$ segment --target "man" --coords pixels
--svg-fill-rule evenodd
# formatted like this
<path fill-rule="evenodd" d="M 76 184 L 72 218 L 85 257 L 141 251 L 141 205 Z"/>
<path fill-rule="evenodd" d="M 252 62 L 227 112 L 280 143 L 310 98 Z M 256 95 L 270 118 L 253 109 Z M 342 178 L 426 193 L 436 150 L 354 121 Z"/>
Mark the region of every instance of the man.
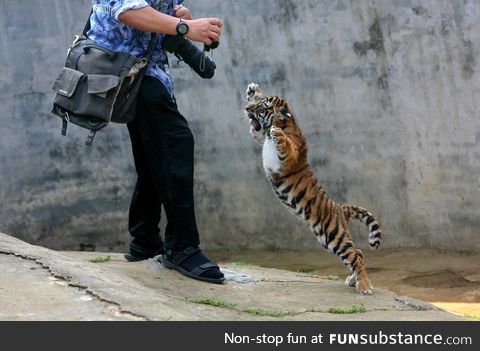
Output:
<path fill-rule="evenodd" d="M 166 35 L 184 35 L 191 40 L 208 44 L 220 40 L 222 23 L 218 18 L 193 19 L 189 10 L 181 4 L 184 0 L 92 0 L 93 8 L 89 38 L 102 45 L 116 51 L 126 51 L 139 57 L 146 52 L 150 38 L 150 32 L 157 32 L 151 57 L 137 101 L 137 119 L 128 125 L 135 165 L 138 177 L 131 202 L 129 216 L 129 231 L 133 238 L 128 251 L 125 256 L 128 261 L 137 261 L 146 259 L 162 254 L 162 262 L 168 268 L 175 269 L 192 278 L 214 283 L 224 282 L 224 276 L 217 265 L 199 249 L 199 237 L 195 218 L 193 192 L 193 164 L 194 140 L 186 119 L 179 113 L 173 91 L 173 84 L 168 69 L 167 53 L 161 48 Z M 164 243 L 160 236 L 159 224 L 162 205 L 167 217 L 167 224 Z"/>

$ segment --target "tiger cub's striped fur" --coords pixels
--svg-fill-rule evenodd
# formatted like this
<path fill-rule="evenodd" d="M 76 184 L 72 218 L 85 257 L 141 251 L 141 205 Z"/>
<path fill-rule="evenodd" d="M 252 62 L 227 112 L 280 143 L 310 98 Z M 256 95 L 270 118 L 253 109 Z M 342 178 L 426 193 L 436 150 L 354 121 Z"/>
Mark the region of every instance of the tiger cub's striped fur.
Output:
<path fill-rule="evenodd" d="M 321 244 L 329 251 L 337 255 L 348 268 L 352 271 L 352 275 L 347 278 L 346 284 L 350 286 L 356 286 L 358 293 L 371 294 L 373 289 L 365 269 L 364 258 L 362 252 L 356 248 L 350 238 L 349 220 L 353 218 L 364 222 L 369 228 L 369 243 L 372 248 L 378 248 L 380 244 L 381 234 L 379 223 L 369 211 L 360 207 L 335 203 L 326 193 L 325 189 L 320 185 L 307 161 L 307 143 L 295 120 L 293 113 L 285 99 L 275 96 L 262 97 L 260 86 L 253 83 L 248 86 L 246 94 L 247 102 L 246 110 L 250 121 L 250 131 L 255 140 L 263 144 L 263 166 L 277 196 L 290 210 L 303 220 L 307 222 Z"/>

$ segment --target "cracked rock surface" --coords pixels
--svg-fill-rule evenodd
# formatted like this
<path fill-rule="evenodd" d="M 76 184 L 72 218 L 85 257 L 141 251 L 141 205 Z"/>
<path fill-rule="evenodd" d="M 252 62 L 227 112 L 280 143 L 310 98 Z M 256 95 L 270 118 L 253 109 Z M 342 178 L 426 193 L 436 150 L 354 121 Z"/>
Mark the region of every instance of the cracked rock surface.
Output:
<path fill-rule="evenodd" d="M 226 271 L 227 283 L 220 285 L 209 284 L 187 278 L 174 271 L 165 269 L 155 259 L 134 263 L 127 263 L 121 254 L 107 253 L 112 259 L 103 263 L 93 263 L 88 260 L 102 254 L 89 252 L 58 252 L 28 244 L 5 234 L 0 234 L 0 320 L 466 320 L 461 317 L 446 312 L 415 299 L 399 297 L 389 291 L 377 289 L 373 297 L 357 295 L 353 289 L 338 281 L 332 281 L 311 275 L 257 267 L 240 267 L 228 264 L 221 267 Z M 360 307 L 361 312 L 351 313 L 352 306 Z M 350 313 L 332 313 L 332 308 L 342 311 Z"/>
<path fill-rule="evenodd" d="M 12 255 L 0 254 L 0 266 L 2 270 L 0 277 L 0 320 L 57 320 L 61 321 L 76 320 L 140 320 L 143 319 L 120 311 L 118 305 L 99 300 L 82 289 L 68 286 L 68 282 L 61 278 L 54 277 L 44 268 L 33 261 Z"/>

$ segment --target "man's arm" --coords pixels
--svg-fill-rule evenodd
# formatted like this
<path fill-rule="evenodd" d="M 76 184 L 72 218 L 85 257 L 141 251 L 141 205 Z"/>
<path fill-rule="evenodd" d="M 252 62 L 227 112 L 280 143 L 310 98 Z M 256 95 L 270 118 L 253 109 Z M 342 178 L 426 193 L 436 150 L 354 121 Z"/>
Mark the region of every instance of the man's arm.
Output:
<path fill-rule="evenodd" d="M 118 18 L 121 22 L 127 25 L 146 32 L 156 32 L 173 35 L 177 34 L 176 29 L 179 19 L 175 17 L 162 13 L 149 6 L 141 8 L 128 10 L 120 14 Z M 217 41 L 220 39 L 222 22 L 219 18 L 203 18 L 202 19 L 190 20 L 186 20 L 189 27 L 188 38 L 194 41 L 206 43 L 209 46 L 213 41 Z"/>

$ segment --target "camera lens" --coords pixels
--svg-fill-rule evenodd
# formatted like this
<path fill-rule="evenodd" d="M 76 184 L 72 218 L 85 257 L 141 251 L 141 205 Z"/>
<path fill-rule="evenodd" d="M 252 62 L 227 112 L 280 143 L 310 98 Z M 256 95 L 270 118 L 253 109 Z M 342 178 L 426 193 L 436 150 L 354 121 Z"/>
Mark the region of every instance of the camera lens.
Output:
<path fill-rule="evenodd" d="M 215 63 L 201 50 L 191 42 L 182 36 L 167 36 L 163 45 L 164 49 L 175 54 L 178 58 L 186 63 L 202 78 L 208 79 L 213 78 L 216 67 Z"/>

